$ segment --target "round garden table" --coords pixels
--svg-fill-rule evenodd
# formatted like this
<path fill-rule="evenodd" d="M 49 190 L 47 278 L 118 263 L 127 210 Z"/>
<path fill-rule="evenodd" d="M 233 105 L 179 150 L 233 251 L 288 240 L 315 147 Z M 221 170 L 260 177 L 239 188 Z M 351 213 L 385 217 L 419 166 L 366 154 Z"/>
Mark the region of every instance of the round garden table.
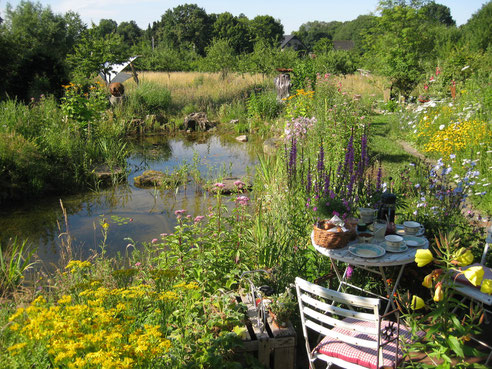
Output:
<path fill-rule="evenodd" d="M 393 299 L 406 265 L 414 262 L 417 249 L 428 249 L 429 243 L 427 239 L 422 237 L 425 242 L 420 247 L 409 247 L 406 251 L 397 253 L 393 252 L 387 252 L 382 256 L 374 258 L 368 258 L 355 256 L 349 250 L 349 246 L 360 243 L 356 241 L 349 242 L 347 246 L 337 249 L 329 249 L 321 247 L 315 244 L 314 239 L 314 231 L 311 235 L 311 240 L 314 247 L 319 253 L 330 258 L 330 261 L 336 274 L 340 284 L 337 290 L 339 291 L 345 287 L 351 287 L 369 294 L 377 296 L 388 301 L 385 311 L 386 314 L 390 307 L 396 308 Z M 378 295 L 370 291 L 365 290 L 348 282 L 346 277 L 347 269 L 342 273 L 336 262 L 341 262 L 356 266 L 363 269 L 381 276 L 387 293 L 388 297 Z M 398 275 L 392 289 L 388 282 L 385 271 L 386 267 L 400 267 Z"/>

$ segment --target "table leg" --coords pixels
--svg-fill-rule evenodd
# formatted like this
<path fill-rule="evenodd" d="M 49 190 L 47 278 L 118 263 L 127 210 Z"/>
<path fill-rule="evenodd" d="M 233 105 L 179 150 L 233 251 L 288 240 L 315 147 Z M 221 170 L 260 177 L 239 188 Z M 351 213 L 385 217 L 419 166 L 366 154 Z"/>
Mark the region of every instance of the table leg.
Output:
<path fill-rule="evenodd" d="M 389 307 L 392 306 L 394 310 L 396 307 L 394 303 L 394 295 L 396 292 L 397 288 L 405 267 L 404 263 L 401 267 L 396 280 L 394 284 L 393 289 L 390 289 L 390 287 L 387 281 L 386 275 L 385 275 L 383 267 L 379 267 L 387 293 L 389 294 L 388 298 L 388 302 L 384 313 L 385 314 L 389 311 Z"/>
<path fill-rule="evenodd" d="M 346 272 L 346 268 L 345 270 L 342 276 L 335 262 L 331 259 L 330 260 L 331 264 L 333 269 L 334 270 L 338 280 L 339 280 L 339 285 L 337 289 L 338 293 L 342 288 L 342 286 L 345 280 Z"/>

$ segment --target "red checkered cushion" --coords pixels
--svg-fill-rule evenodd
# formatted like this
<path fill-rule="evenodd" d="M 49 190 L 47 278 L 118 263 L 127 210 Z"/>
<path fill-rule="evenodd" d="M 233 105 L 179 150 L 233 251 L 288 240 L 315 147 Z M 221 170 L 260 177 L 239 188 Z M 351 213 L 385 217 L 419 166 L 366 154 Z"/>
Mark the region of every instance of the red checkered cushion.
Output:
<path fill-rule="evenodd" d="M 317 346 L 313 351 L 313 354 L 319 353 L 372 369 L 377 369 L 377 353 L 375 349 L 371 349 L 348 344 L 336 339 L 329 337 L 325 337 Z M 396 341 L 393 341 L 382 347 L 383 357 L 383 362 L 379 362 L 379 367 L 387 366 L 388 367 L 396 367 L 401 360 L 403 355 L 401 348 L 401 343 L 398 347 L 398 360 L 395 364 Z M 377 336 L 370 335 L 340 328 L 335 328 L 332 330 L 348 336 L 354 336 L 361 339 L 377 341 Z M 406 342 L 411 340 L 411 333 L 408 328 L 400 323 L 400 339 L 405 338 Z M 352 318 L 347 318 L 343 321 L 362 326 L 369 327 L 376 323 L 357 320 Z M 381 330 L 391 323 L 387 321 L 381 323 Z M 419 339 L 424 336 L 425 332 L 418 332 Z M 383 337 L 381 337 L 381 343 L 385 343 Z"/>

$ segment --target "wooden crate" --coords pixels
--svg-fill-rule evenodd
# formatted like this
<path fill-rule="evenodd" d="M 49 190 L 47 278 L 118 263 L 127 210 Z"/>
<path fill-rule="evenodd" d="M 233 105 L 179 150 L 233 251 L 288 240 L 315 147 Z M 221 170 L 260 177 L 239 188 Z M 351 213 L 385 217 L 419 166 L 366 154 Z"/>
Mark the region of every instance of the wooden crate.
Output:
<path fill-rule="evenodd" d="M 246 353 L 250 354 L 257 358 L 260 363 L 267 368 L 276 369 L 294 369 L 296 364 L 296 334 L 295 330 L 290 322 L 286 327 L 280 327 L 275 324 L 269 316 L 266 327 L 262 333 L 256 325 L 256 310 L 254 306 L 248 302 L 246 296 L 243 295 L 238 299 L 248 306 L 248 311 L 249 323 L 247 324 L 248 332 L 246 337 L 243 341 L 243 347 L 236 350 L 238 355 Z"/>

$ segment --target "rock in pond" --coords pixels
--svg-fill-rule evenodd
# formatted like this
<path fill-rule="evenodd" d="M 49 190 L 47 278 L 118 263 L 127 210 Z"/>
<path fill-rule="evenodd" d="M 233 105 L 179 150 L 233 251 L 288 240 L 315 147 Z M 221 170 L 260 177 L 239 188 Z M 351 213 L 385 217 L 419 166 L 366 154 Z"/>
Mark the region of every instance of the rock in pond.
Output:
<path fill-rule="evenodd" d="M 270 138 L 266 140 L 265 140 L 263 144 L 263 150 L 265 154 L 270 155 L 274 154 L 277 150 L 278 148 L 281 144 L 281 140 L 278 138 Z"/>
<path fill-rule="evenodd" d="M 216 184 L 211 185 L 206 188 L 208 192 L 212 193 L 216 193 L 220 190 L 221 194 L 228 195 L 234 193 L 241 193 L 252 190 L 252 185 L 248 183 L 241 178 L 235 177 L 228 177 L 217 183 L 221 183 L 225 186 L 222 187 L 216 186 Z"/>
<path fill-rule="evenodd" d="M 173 176 L 159 171 L 151 170 L 147 170 L 141 175 L 134 178 L 134 183 L 136 187 L 144 188 L 153 187 L 160 187 L 163 185 L 169 184 L 176 179 L 172 177 Z"/>
<path fill-rule="evenodd" d="M 246 135 L 241 135 L 237 137 L 236 136 L 236 140 L 240 142 L 248 142 L 248 136 Z"/>
<path fill-rule="evenodd" d="M 96 179 L 99 184 L 107 186 L 113 184 L 113 178 L 120 181 L 126 178 L 125 173 L 120 167 L 111 168 L 106 164 L 100 164 L 93 168 L 92 172 Z"/>

